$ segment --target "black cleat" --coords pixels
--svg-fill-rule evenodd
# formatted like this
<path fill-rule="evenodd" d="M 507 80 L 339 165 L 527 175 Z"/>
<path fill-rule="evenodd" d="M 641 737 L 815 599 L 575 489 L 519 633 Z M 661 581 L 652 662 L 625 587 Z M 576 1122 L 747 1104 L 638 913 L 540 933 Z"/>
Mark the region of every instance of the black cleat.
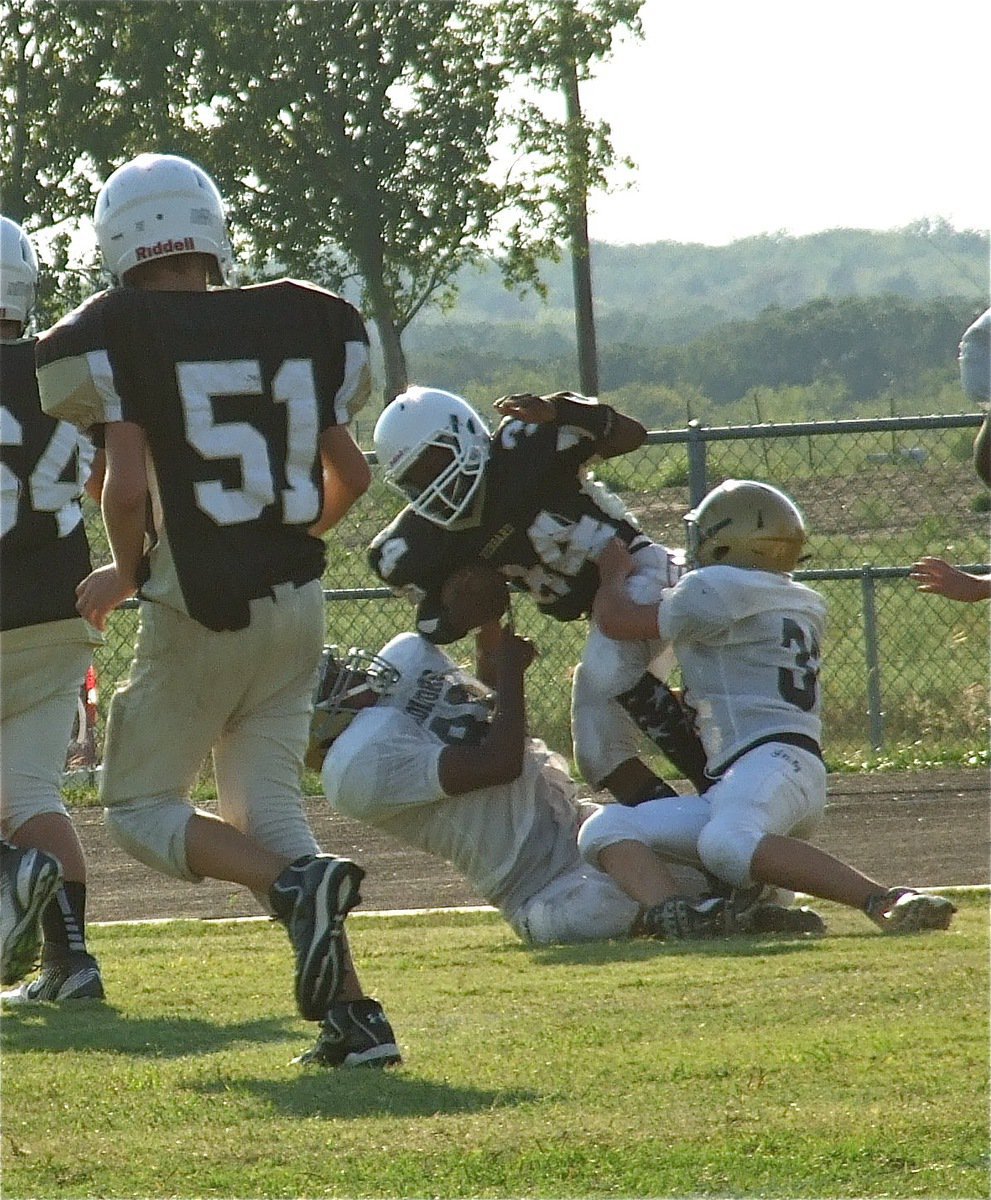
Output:
<path fill-rule="evenodd" d="M 382 1067 L 400 1064 L 402 1060 L 392 1028 L 379 1002 L 369 997 L 357 1001 L 333 1003 L 322 1024 L 321 1032 L 314 1047 L 292 1061 L 297 1064 L 333 1067 Z"/>
<path fill-rule="evenodd" d="M 299 859 L 284 870 L 270 888 L 269 895 L 276 917 L 285 925 L 296 955 L 295 996 L 299 1012 L 307 1020 L 322 1020 L 340 990 L 346 959 L 344 920 L 349 911 L 360 902 L 359 887 L 365 871 L 352 861 L 327 855 L 318 855 Z"/>

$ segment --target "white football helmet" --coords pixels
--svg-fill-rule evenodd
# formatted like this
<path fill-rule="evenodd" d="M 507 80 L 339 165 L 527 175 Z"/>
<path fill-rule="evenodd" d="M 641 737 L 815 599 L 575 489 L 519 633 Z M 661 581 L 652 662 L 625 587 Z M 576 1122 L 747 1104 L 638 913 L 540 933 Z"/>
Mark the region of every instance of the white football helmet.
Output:
<path fill-rule="evenodd" d="M 323 649 L 313 701 L 314 707 L 310 728 L 309 741 L 304 760 L 313 770 L 319 770 L 330 746 L 349 726 L 359 710 L 351 702 L 359 695 L 369 690 L 379 697 L 388 694 L 399 681 L 400 673 L 384 659 L 368 651 L 353 647 L 342 657 L 337 646 L 331 645 Z"/>
<path fill-rule="evenodd" d="M 0 216 L 0 319 L 20 322 L 25 325 L 34 303 L 36 287 L 39 271 L 37 256 L 30 240 L 22 227 L 10 218 Z"/>
<path fill-rule="evenodd" d="M 691 567 L 722 564 L 780 572 L 790 572 L 799 560 L 807 536 L 803 519 L 797 507 L 784 493 L 767 484 L 746 480 L 727 480 L 707 494 L 698 506 L 686 515 L 688 560 Z"/>
<path fill-rule="evenodd" d="M 94 213 L 94 225 L 105 267 L 118 282 L 135 265 L 162 257 L 192 253 L 205 253 L 215 261 L 212 283 L 225 283 L 233 260 L 223 202 L 215 183 L 201 168 L 180 156 L 145 153 L 122 165 L 110 175 L 97 197 Z"/>
<path fill-rule="evenodd" d="M 413 386 L 397 396 L 382 412 L 373 431 L 374 447 L 386 481 L 401 492 L 420 515 L 441 527 L 451 526 L 468 512 L 479 490 L 488 458 L 490 431 L 480 415 L 462 398 L 443 390 Z M 432 447 L 448 452 L 432 479 L 415 483 L 407 477 L 414 464 Z"/>

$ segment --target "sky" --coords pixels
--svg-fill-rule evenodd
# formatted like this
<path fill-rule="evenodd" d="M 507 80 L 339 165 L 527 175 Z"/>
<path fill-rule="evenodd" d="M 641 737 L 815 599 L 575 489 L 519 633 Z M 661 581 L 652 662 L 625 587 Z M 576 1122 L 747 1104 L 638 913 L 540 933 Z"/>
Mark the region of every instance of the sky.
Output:
<path fill-rule="evenodd" d="M 694 242 L 716 245 L 763 233 L 801 235 L 837 228 L 894 229 L 924 218 L 941 217 L 958 229 L 988 229 L 991 206 L 991 147 L 988 94 L 991 5 L 985 0 L 948 0 L 911 5 L 902 0 L 833 0 L 827 6 L 804 0 L 645 0 L 641 13 L 645 36 L 641 43 L 627 39 L 581 88 L 585 114 L 610 122 L 615 149 L 636 161 L 636 170 L 614 176 L 633 183 L 629 189 L 591 198 L 589 228 L 591 239 L 613 243 Z"/>

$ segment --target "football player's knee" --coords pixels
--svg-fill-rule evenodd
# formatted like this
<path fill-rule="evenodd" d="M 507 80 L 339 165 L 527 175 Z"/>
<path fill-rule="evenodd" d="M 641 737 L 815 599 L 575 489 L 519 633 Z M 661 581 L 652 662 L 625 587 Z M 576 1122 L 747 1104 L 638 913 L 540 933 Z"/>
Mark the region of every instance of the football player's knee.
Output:
<path fill-rule="evenodd" d="M 745 825 L 714 819 L 707 824 L 700 833 L 697 846 L 699 858 L 709 872 L 725 882 L 737 887 L 749 886 L 752 881 L 750 875 L 750 864 L 757 846 L 764 834 L 758 829 Z"/>
<path fill-rule="evenodd" d="M 578 848 L 583 860 L 596 867 L 600 867 L 598 857 L 601 851 L 616 842 L 628 840 L 643 840 L 633 815 L 637 810 L 618 804 L 608 804 L 603 806 L 580 826 L 578 834 Z"/>
<path fill-rule="evenodd" d="M 15 785 L 8 788 L 10 777 L 4 778 L 4 808 L 0 825 L 4 837 L 11 838 L 19 828 L 34 817 L 51 814 L 58 814 L 68 818 L 68 813 L 56 789 L 49 787 L 46 781 L 38 781 L 26 776 L 15 776 Z"/>
<path fill-rule="evenodd" d="M 119 804 L 104 809 L 105 822 L 111 837 L 128 854 L 156 871 L 191 882 L 198 882 L 203 878 L 190 871 L 186 855 L 186 827 L 195 810 L 188 804 L 177 800 L 138 800 Z"/>
<path fill-rule="evenodd" d="M 626 714 L 613 699 L 591 694 L 582 685 L 583 665 L 576 668 L 572 697 L 571 718 L 573 746 L 576 764 L 581 775 L 591 786 L 596 787 L 623 763 L 637 756 L 639 745 L 639 736 Z"/>

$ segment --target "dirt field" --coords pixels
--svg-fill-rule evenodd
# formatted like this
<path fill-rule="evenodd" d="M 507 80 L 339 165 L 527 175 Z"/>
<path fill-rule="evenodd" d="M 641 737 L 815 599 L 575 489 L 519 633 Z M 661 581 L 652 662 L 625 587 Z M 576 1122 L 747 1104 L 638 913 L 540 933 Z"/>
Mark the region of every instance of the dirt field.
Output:
<path fill-rule="evenodd" d="M 973 770 L 831 776 L 828 815 L 816 843 L 887 884 L 926 886 L 988 884 L 991 849 L 988 773 Z M 89 862 L 88 918 L 93 921 L 182 917 L 216 918 L 259 914 L 254 897 L 236 886 L 212 881 L 196 886 L 164 877 L 133 861 L 107 841 L 99 809 L 79 810 L 74 816 Z M 309 817 L 324 849 L 356 859 L 369 872 L 362 886 L 363 911 L 464 905 L 482 902 L 449 866 L 427 855 L 407 849 L 372 828 L 336 816 L 323 802 L 312 800 Z"/>

